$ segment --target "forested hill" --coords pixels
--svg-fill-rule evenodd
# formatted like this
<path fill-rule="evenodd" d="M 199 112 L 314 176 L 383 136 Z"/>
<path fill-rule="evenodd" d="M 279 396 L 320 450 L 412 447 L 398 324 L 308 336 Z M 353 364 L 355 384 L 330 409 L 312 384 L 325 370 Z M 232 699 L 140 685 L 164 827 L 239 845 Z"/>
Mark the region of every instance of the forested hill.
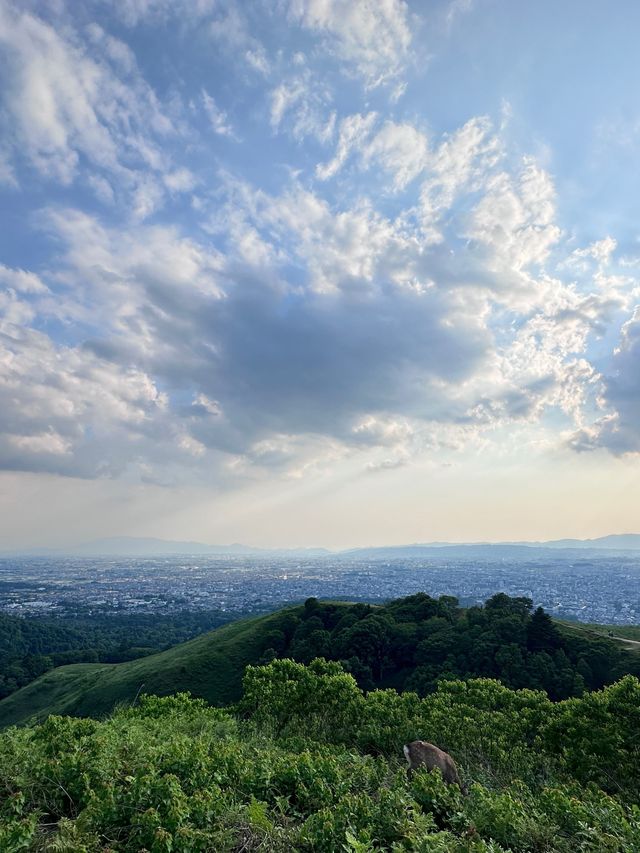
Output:
<path fill-rule="evenodd" d="M 542 609 L 533 610 L 531 600 L 497 594 L 482 607 L 460 608 L 455 598 L 444 596 L 436 600 L 422 593 L 379 606 L 323 602 L 311 598 L 302 606 L 258 618 L 236 622 L 158 654 L 115 665 L 87 664 L 57 668 L 0 702 L 0 727 L 57 712 L 92 717 L 106 713 L 119 702 L 131 702 L 141 691 L 163 695 L 186 690 L 216 705 L 235 701 L 240 695 L 242 674 L 247 664 L 266 663 L 276 658 L 291 658 L 305 664 L 318 657 L 341 662 L 345 670 L 353 674 L 361 688 L 390 687 L 424 696 L 435 690 L 441 678 L 495 677 L 508 687 L 542 689 L 554 700 L 580 695 L 586 690 L 595 690 L 627 673 L 640 674 L 640 656 L 607 639 L 591 636 L 554 623 Z"/>
<path fill-rule="evenodd" d="M 339 605 L 309 599 L 297 617 L 286 616 L 282 631 L 271 634 L 272 646 L 263 657 L 290 657 L 306 664 L 316 657 L 342 661 L 364 689 L 390 686 L 424 695 L 434 690 L 440 678 L 498 677 L 508 687 L 544 689 L 553 700 L 579 695 L 586 689 L 596 689 L 628 672 L 640 673 L 640 657 L 629 652 L 616 643 L 554 622 L 542 608 L 533 609 L 531 599 L 497 593 L 482 606 L 462 609 L 454 597 L 445 596 L 435 599 L 422 593 L 393 601 L 381 608 L 358 604 L 345 609 Z"/>

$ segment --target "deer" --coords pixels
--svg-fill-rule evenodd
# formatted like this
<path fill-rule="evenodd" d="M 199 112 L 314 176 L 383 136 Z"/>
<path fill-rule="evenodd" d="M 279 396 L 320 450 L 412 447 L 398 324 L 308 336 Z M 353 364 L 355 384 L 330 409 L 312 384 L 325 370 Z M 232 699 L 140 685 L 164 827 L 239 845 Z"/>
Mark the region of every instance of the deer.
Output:
<path fill-rule="evenodd" d="M 442 775 L 444 782 L 448 784 L 457 784 L 463 794 L 467 795 L 467 789 L 460 779 L 456 765 L 452 757 L 446 752 L 428 742 L 417 740 L 403 746 L 404 755 L 408 763 L 407 775 L 410 780 L 413 772 L 420 767 L 426 767 L 429 772 L 438 767 Z"/>

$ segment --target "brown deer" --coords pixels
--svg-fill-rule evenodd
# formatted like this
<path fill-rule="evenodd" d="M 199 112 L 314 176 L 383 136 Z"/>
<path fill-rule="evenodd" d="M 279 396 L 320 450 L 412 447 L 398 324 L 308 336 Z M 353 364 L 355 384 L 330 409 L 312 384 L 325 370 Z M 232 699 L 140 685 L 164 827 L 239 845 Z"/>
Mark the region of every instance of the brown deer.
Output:
<path fill-rule="evenodd" d="M 449 754 L 430 743 L 420 740 L 416 740 L 403 747 L 404 754 L 409 766 L 407 772 L 410 780 L 413 771 L 422 766 L 431 771 L 435 768 L 439 769 L 446 784 L 458 784 L 463 794 L 467 795 L 467 789 L 460 779 L 456 765 L 453 759 Z"/>

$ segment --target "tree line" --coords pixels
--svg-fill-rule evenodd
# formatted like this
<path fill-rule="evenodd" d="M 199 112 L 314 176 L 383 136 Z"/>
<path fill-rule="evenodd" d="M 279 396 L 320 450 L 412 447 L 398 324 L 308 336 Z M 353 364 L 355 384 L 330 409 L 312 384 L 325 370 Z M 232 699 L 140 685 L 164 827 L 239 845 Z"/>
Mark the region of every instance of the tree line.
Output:
<path fill-rule="evenodd" d="M 603 638 L 577 635 L 557 625 L 541 607 L 534 609 L 532 599 L 497 593 L 482 606 L 462 608 L 453 596 L 441 596 L 438 600 L 420 592 L 378 607 L 359 603 L 350 607 L 309 598 L 299 614 L 284 613 L 279 627 L 269 632 L 265 639 L 262 664 L 278 658 L 290 658 L 304 664 L 318 657 L 339 661 L 356 679 L 361 688 L 389 687 L 414 691 L 423 696 L 435 690 L 440 680 L 479 677 L 496 678 L 510 688 L 544 689 L 554 701 L 580 695 L 586 690 L 598 689 L 628 673 L 640 675 L 640 656 L 626 651 L 613 641 Z"/>

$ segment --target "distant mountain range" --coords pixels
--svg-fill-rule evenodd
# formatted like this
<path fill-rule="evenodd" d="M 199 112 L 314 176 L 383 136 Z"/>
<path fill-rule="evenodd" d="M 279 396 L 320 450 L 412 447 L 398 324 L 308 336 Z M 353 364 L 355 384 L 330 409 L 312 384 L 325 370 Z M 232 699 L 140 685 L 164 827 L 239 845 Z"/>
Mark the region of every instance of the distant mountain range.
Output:
<path fill-rule="evenodd" d="M 315 557 L 328 555 L 332 552 L 322 548 L 292 549 L 262 549 L 236 543 L 228 545 L 211 545 L 194 541 L 178 541 L 155 538 L 125 537 L 110 537 L 68 546 L 64 548 L 40 548 L 16 550 L 11 552 L 0 550 L 0 554 L 21 554 L 32 556 L 137 556 L 141 557 L 190 555 L 217 556 L 298 556 Z"/>
<path fill-rule="evenodd" d="M 477 559 L 531 559 L 535 557 L 552 557 L 560 552 L 567 556 L 573 555 L 582 556 L 593 554 L 602 556 L 618 553 L 640 552 L 640 534 L 615 534 L 594 539 L 568 539 L 544 541 L 485 543 L 487 542 L 463 543 L 438 542 L 397 546 L 361 548 L 340 552 L 340 556 L 369 559 L 428 558 L 441 557 Z"/>
<path fill-rule="evenodd" d="M 640 534 L 615 534 L 597 538 L 583 540 L 575 539 L 564 539 L 545 542 L 527 543 L 519 543 L 537 546 L 543 546 L 555 548 L 594 548 L 616 550 L 640 550 Z"/>
<path fill-rule="evenodd" d="M 26 555 L 31 556 L 132 556 L 147 557 L 184 555 L 310 558 L 373 559 L 445 558 L 490 559 L 526 559 L 557 555 L 559 551 L 567 555 L 585 556 L 591 553 L 602 556 L 617 553 L 640 552 L 640 534 L 616 534 L 592 539 L 565 539 L 546 541 L 489 543 L 485 542 L 465 543 L 435 542 L 396 546 L 366 547 L 337 551 L 320 548 L 288 549 L 263 549 L 236 543 L 229 545 L 211 545 L 193 541 L 174 541 L 155 538 L 121 537 L 106 538 L 57 549 L 38 548 L 0 552 L 6 556 Z"/>

